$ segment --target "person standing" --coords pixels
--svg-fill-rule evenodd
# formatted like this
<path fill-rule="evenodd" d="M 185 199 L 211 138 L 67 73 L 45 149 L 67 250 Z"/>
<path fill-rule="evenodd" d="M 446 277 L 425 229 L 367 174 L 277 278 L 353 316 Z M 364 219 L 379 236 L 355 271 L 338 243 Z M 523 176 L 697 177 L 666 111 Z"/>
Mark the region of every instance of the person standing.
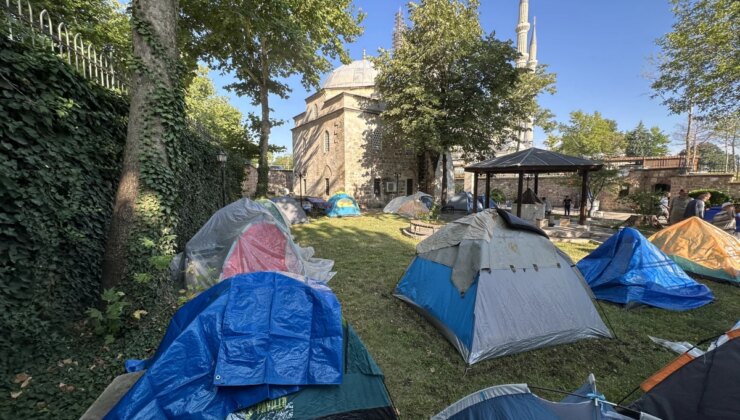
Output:
<path fill-rule="evenodd" d="M 671 199 L 669 203 L 669 224 L 673 224 L 677 223 L 683 219 L 683 215 L 685 211 L 686 207 L 691 200 L 687 193 L 683 188 L 678 192 L 678 196 Z"/>
<path fill-rule="evenodd" d="M 732 235 L 735 235 L 736 227 L 736 213 L 734 205 L 732 202 L 727 202 L 722 204 L 722 210 L 714 216 L 711 222 L 713 225 L 719 228 Z"/>
<path fill-rule="evenodd" d="M 670 216 L 669 210 L 670 192 L 667 193 L 660 198 L 659 205 L 660 209 L 659 207 L 660 212 L 659 217 L 664 217 L 667 222 L 669 219 L 669 214 Z"/>
<path fill-rule="evenodd" d="M 564 213 L 566 216 L 570 215 L 570 212 L 572 203 L 572 199 L 567 195 L 566 195 L 563 201 Z"/>
<path fill-rule="evenodd" d="M 699 195 L 688 203 L 683 215 L 683 219 L 689 218 L 695 216 L 703 219 L 705 208 L 706 207 L 705 203 L 711 198 L 711 194 L 707 192 Z"/>

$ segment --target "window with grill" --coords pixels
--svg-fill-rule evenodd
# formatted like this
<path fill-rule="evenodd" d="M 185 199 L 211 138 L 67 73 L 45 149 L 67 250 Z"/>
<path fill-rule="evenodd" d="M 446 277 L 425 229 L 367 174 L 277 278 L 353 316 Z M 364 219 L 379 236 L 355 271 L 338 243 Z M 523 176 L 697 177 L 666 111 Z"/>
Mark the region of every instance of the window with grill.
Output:
<path fill-rule="evenodd" d="M 381 195 L 381 178 L 375 178 L 374 181 L 374 185 L 373 189 L 374 195 L 379 196 Z"/>
<path fill-rule="evenodd" d="M 381 133 L 379 129 L 373 129 L 369 136 L 369 144 L 371 149 L 376 150 L 381 150 L 382 148 L 382 138 Z"/>
<path fill-rule="evenodd" d="M 324 153 L 328 153 L 330 149 L 330 135 L 328 131 L 325 131 L 324 135 L 324 139 L 323 146 Z"/>
<path fill-rule="evenodd" d="M 330 191 L 330 182 L 329 178 L 325 178 L 325 195 L 329 195 Z"/>

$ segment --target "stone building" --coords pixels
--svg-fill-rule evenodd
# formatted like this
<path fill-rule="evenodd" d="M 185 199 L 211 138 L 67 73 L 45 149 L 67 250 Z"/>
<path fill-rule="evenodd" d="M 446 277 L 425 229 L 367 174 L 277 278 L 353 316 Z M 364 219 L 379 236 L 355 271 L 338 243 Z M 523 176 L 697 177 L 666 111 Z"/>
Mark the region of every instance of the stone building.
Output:
<path fill-rule="evenodd" d="M 305 99 L 307 110 L 295 116 L 292 137 L 294 164 L 293 193 L 327 198 L 340 190 L 351 194 L 362 204 L 371 206 L 384 204 L 394 197 L 414 193 L 418 187 L 419 174 L 416 157 L 412 150 L 405 149 L 394 139 L 382 137 L 378 126 L 382 105 L 375 89 L 376 72 L 371 62 L 364 58 L 339 67 L 331 73 L 318 91 Z M 517 32 L 518 49 L 522 55 L 515 65 L 532 69 L 536 68 L 536 39 L 534 35 L 527 51 L 527 35 L 530 26 L 527 20 L 528 0 L 520 0 L 520 14 Z M 462 169 L 465 163 L 453 152 L 455 182 L 458 188 L 462 187 L 465 175 Z M 396 15 L 392 47 L 397 48 L 400 41 L 400 34 L 404 28 L 403 18 L 400 11 Z M 522 130 L 520 143 L 517 147 L 526 148 L 532 145 L 531 124 L 526 123 Z"/>
<path fill-rule="evenodd" d="M 414 193 L 418 180 L 415 156 L 413 152 L 400 147 L 394 139 L 384 138 L 379 131 L 379 113 L 383 109 L 375 90 L 374 80 L 377 73 L 370 61 L 364 58 L 334 70 L 316 93 L 306 98 L 306 111 L 294 117 L 295 126 L 292 131 L 295 181 L 294 193 L 325 198 L 339 191 L 347 192 L 365 205 L 382 204 L 397 196 Z"/>

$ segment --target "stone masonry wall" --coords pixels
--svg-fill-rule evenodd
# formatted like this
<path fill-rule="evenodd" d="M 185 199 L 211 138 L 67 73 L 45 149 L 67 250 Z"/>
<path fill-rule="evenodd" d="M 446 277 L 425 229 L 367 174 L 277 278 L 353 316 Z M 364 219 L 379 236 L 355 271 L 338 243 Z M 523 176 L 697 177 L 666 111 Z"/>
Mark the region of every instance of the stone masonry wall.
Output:
<path fill-rule="evenodd" d="M 345 190 L 356 198 L 358 202 L 367 207 L 376 207 L 381 206 L 397 196 L 409 194 L 416 191 L 406 192 L 406 184 L 408 179 L 412 180 L 414 191 L 418 186 L 418 177 L 416 171 L 416 160 L 413 153 L 399 145 L 392 139 L 382 138 L 377 130 L 378 114 L 349 109 L 345 111 L 346 165 L 346 173 Z M 395 183 L 398 179 L 397 192 L 386 191 L 386 183 L 390 181 Z M 376 194 L 374 189 L 375 179 L 380 179 L 381 183 L 380 194 Z"/>
<path fill-rule="evenodd" d="M 268 189 L 268 194 L 275 195 L 282 195 L 293 190 L 293 170 L 269 170 Z M 251 165 L 245 165 L 245 178 L 242 187 L 242 194 L 246 197 L 253 197 L 256 193 L 258 173 L 257 168 Z"/>

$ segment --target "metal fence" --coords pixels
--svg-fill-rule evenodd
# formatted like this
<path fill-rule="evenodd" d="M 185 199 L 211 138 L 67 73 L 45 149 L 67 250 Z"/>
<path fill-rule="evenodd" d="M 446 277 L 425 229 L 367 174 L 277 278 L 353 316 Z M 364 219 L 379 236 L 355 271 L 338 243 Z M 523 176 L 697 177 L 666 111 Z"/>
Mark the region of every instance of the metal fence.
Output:
<path fill-rule="evenodd" d="M 126 84 L 125 73 L 117 70 L 118 66 L 110 53 L 102 50 L 98 53 L 98 48 L 83 39 L 80 33 L 71 33 L 63 22 L 53 22 L 52 17 L 47 10 L 35 11 L 29 0 L 4 0 L 4 5 L 5 24 L 8 38 L 12 41 L 30 43 L 34 46 L 47 49 L 65 61 L 84 77 L 97 83 L 107 88 L 126 92 Z"/>

